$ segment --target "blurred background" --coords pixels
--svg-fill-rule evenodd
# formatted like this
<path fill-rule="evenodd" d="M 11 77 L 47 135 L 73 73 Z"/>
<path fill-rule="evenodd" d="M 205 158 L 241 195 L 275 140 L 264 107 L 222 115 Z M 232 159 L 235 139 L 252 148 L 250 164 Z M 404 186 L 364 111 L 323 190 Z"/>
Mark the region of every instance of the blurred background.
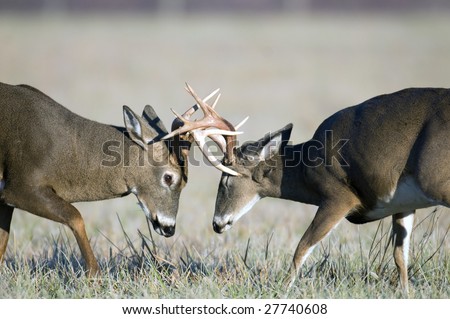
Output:
<path fill-rule="evenodd" d="M 194 103 L 183 87 L 187 80 L 202 97 L 219 86 L 223 94 L 218 107 L 219 112 L 234 123 L 249 115 L 241 141 L 257 139 L 267 132 L 278 129 L 291 121 L 294 125 L 292 141 L 297 144 L 311 137 L 315 129 L 324 119 L 343 107 L 354 105 L 374 96 L 414 86 L 450 87 L 450 2 L 443 0 L 342 0 L 227 0 L 0 0 L 0 81 L 12 84 L 25 83 L 36 87 L 76 113 L 96 121 L 122 125 L 122 105 L 126 104 L 140 113 L 146 103 L 153 105 L 168 127 L 173 119 L 170 106 L 181 112 Z M 238 243 L 244 245 L 249 237 L 264 245 L 267 238 L 274 234 L 272 245 L 291 254 L 314 214 L 315 207 L 274 199 L 264 199 L 230 231 L 219 236 L 211 228 L 216 193 L 220 172 L 206 165 L 197 149 L 192 151 L 200 165 L 190 165 L 190 180 L 181 197 L 176 236 L 170 239 L 155 237 L 159 244 L 174 247 L 192 246 L 202 254 L 217 248 L 233 247 Z M 88 231 L 96 250 L 106 255 L 113 241 L 118 247 L 125 246 L 117 215 L 121 219 L 127 231 L 138 239 L 136 229 L 145 229 L 145 219 L 134 197 L 100 202 L 77 204 L 86 220 Z M 14 216 L 10 246 L 28 255 L 43 247 L 43 239 L 58 235 L 62 228 L 54 223 L 18 211 Z M 336 240 L 344 243 L 356 236 L 370 237 L 373 225 L 357 226 L 342 222 L 337 231 Z M 445 217 L 442 228 L 436 235 L 439 241 L 448 225 L 449 218 Z"/>

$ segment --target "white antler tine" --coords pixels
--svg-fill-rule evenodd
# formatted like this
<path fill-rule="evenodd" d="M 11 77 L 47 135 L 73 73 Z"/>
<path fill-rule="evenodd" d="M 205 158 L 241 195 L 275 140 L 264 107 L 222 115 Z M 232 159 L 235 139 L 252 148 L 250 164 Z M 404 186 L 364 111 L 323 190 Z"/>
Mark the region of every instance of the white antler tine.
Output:
<path fill-rule="evenodd" d="M 186 82 L 185 83 L 185 90 L 189 93 L 191 93 L 193 91 L 191 86 Z"/>
<path fill-rule="evenodd" d="M 218 88 L 215 90 L 206 97 L 203 100 L 204 104 L 205 103 L 208 101 L 215 95 L 220 91 L 220 88 Z M 216 102 L 219 98 L 221 94 L 219 93 L 218 97 L 216 97 L 216 99 L 213 105 L 213 109 Z"/>
<path fill-rule="evenodd" d="M 226 151 L 226 141 L 224 137 L 225 136 L 219 135 L 209 135 L 209 136 L 220 148 L 221 150 L 225 155 Z"/>
<path fill-rule="evenodd" d="M 178 134 L 178 130 L 175 130 L 161 138 L 162 140 L 166 140 L 171 138 Z"/>
<path fill-rule="evenodd" d="M 198 129 L 193 131 L 192 130 L 192 134 L 194 138 L 194 139 L 200 148 L 200 149 L 205 156 L 208 160 L 209 162 L 215 166 L 218 164 L 218 160 L 210 151 L 206 144 L 206 134 L 203 133 L 205 132 Z"/>
<path fill-rule="evenodd" d="M 206 135 L 224 135 L 233 136 L 243 134 L 243 132 L 237 131 L 231 131 L 218 129 L 212 128 L 211 129 L 207 129 L 204 131 L 208 134 Z"/>
<path fill-rule="evenodd" d="M 162 140 L 166 140 L 175 136 L 176 134 L 176 132 L 174 131 L 170 133 L 161 138 Z"/>
<path fill-rule="evenodd" d="M 167 134 L 163 137 L 160 139 L 165 140 L 171 138 L 178 134 L 180 134 L 180 128 L 179 128 L 175 130 L 168 134 Z M 172 107 L 171 109 L 170 109 L 175 116 L 184 123 L 186 123 L 186 121 L 184 117 L 176 112 Z"/>
<path fill-rule="evenodd" d="M 209 111 L 210 106 L 202 100 L 200 98 L 195 92 L 191 86 L 187 83 L 185 88 L 190 95 L 194 98 L 197 104 L 202 110 L 205 115 L 210 114 L 210 109 Z"/>
<path fill-rule="evenodd" d="M 239 176 L 240 174 L 229 168 L 221 164 L 219 160 L 212 154 L 207 146 L 205 141 L 206 135 L 203 131 L 197 130 L 196 130 L 192 132 L 194 139 L 200 148 L 200 149 L 210 163 L 215 167 L 221 171 L 234 176 Z"/>
<path fill-rule="evenodd" d="M 233 176 L 241 176 L 241 174 L 221 164 L 220 164 L 215 167 L 221 171 Z"/>
<path fill-rule="evenodd" d="M 221 93 L 219 93 L 216 98 L 211 107 L 212 107 L 214 110 L 221 96 Z"/>
<path fill-rule="evenodd" d="M 184 117 L 178 113 L 172 108 L 170 108 L 170 109 L 174 115 L 184 123 L 185 121 Z"/>
<path fill-rule="evenodd" d="M 200 106 L 198 105 L 198 101 L 197 103 L 185 112 L 182 116 L 184 119 L 188 120 L 196 111 Z M 205 103 L 211 99 L 215 94 L 220 91 L 220 88 L 219 88 L 215 90 L 202 100 Z M 188 89 L 186 88 L 185 88 L 186 90 Z"/>
<path fill-rule="evenodd" d="M 220 88 L 218 88 L 212 92 L 206 97 L 201 100 L 205 103 L 207 102 L 215 95 L 220 91 Z M 195 98 L 196 94 L 192 87 L 186 82 L 185 84 L 186 84 L 185 90 L 191 95 Z M 218 100 L 218 97 L 217 96 L 216 101 Z M 220 94 L 219 95 L 220 97 Z M 198 103 L 197 104 L 198 106 Z"/>
<path fill-rule="evenodd" d="M 242 125 L 246 123 L 246 122 L 249 118 L 249 116 L 248 116 L 238 124 L 235 126 L 235 130 L 238 130 Z"/>

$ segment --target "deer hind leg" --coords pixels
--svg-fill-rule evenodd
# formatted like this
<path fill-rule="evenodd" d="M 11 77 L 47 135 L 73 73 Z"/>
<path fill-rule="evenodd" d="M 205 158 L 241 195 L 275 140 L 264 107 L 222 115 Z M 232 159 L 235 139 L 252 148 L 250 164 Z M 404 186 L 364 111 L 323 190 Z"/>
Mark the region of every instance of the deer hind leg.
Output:
<path fill-rule="evenodd" d="M 4 254 L 6 250 L 9 237 L 10 227 L 11 222 L 14 208 L 5 204 L 0 203 L 0 262 L 2 261 Z"/>
<path fill-rule="evenodd" d="M 21 192 L 20 207 L 21 208 L 35 215 L 57 222 L 61 223 L 69 227 L 72 231 L 76 239 L 83 257 L 85 261 L 87 270 L 87 276 L 92 277 L 99 273 L 99 267 L 91 247 L 86 233 L 84 221 L 81 215 L 77 209 L 69 203 L 60 198 L 51 188 L 37 188 L 35 189 Z"/>
<path fill-rule="evenodd" d="M 409 247 L 411 235 L 412 230 L 414 222 L 414 211 L 409 212 L 401 213 L 392 216 L 392 240 L 394 247 L 394 258 L 397 269 L 399 275 L 400 283 L 402 289 L 405 294 L 408 294 L 408 263 Z"/>
<path fill-rule="evenodd" d="M 296 249 L 289 273 L 289 274 L 284 283 L 290 287 L 291 287 L 300 273 L 300 269 L 307 258 L 312 252 L 316 245 L 330 233 L 346 215 L 358 205 L 356 199 L 352 198 L 346 202 L 342 201 L 331 201 L 328 203 L 320 206 L 313 220 L 302 237 Z"/>

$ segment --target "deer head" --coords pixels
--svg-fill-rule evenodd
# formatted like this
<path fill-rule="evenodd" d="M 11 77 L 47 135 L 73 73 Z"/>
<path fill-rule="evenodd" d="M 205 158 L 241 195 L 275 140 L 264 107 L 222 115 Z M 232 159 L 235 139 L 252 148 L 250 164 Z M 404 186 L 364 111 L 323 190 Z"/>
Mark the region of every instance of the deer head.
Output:
<path fill-rule="evenodd" d="M 232 225 L 252 208 L 261 198 L 268 197 L 280 197 L 282 191 L 283 167 L 283 161 L 281 157 L 285 146 L 289 140 L 292 128 L 291 124 L 273 133 L 268 133 L 258 141 L 254 142 L 247 142 L 237 149 L 235 159 L 228 167 L 239 174 L 235 176 L 225 173 L 223 173 L 219 184 L 213 222 L 213 228 L 217 233 L 221 233 L 229 229 Z"/>
<path fill-rule="evenodd" d="M 248 172 L 247 163 L 250 157 L 256 155 L 249 153 L 254 151 L 253 145 L 246 144 L 237 151 L 236 149 L 237 143 L 236 136 L 243 132 L 236 131 L 247 121 L 248 117 L 235 126 L 221 116 L 214 110 L 220 96 L 219 93 L 212 106 L 201 100 L 190 86 L 186 83 L 186 89 L 193 97 L 204 113 L 204 117 L 197 121 L 189 121 L 189 117 L 196 110 L 192 108 L 182 115 L 172 110 L 178 119 L 177 125 L 170 134 L 166 135 L 163 139 L 168 139 L 176 137 L 182 140 L 195 141 L 208 161 L 215 167 L 223 172 L 221 186 L 219 190 L 218 200 L 216 208 L 216 214 L 221 212 L 223 207 L 228 207 L 229 203 L 225 199 L 227 195 L 241 197 L 245 203 L 249 193 L 246 185 L 253 187 L 251 180 L 252 174 Z M 207 146 L 206 141 L 208 137 L 217 144 L 224 154 L 222 161 L 214 156 Z M 229 183 L 234 179 L 238 180 L 242 187 L 234 188 L 228 188 Z M 249 198 L 249 204 L 243 205 L 249 208 L 260 198 L 254 196 Z M 226 213 L 226 219 L 232 221 L 230 215 Z M 234 195 L 228 194 L 229 191 L 237 193 Z M 215 222 L 215 229 L 220 232 L 217 227 Z M 225 200 L 219 200 L 223 196 Z"/>
<path fill-rule="evenodd" d="M 185 185 L 186 181 L 186 168 L 167 142 L 161 140 L 161 136 L 167 134 L 167 131 L 151 106 L 145 107 L 142 117 L 138 116 L 129 108 L 125 105 L 123 110 L 125 126 L 131 140 L 141 148 L 137 148 L 130 145 L 128 152 L 137 152 L 138 156 L 132 156 L 132 161 L 137 161 L 129 166 L 127 177 L 130 192 L 136 196 L 139 204 L 149 220 L 158 234 L 168 237 L 172 236 L 175 232 L 175 222 L 178 209 L 178 204 L 181 191 Z M 140 164 L 136 162 L 143 159 L 147 161 L 144 166 Z"/>
<path fill-rule="evenodd" d="M 180 117 L 182 121 L 177 118 L 172 122 L 172 133 L 169 135 L 164 125 L 151 106 L 146 106 L 141 117 L 137 116 L 131 109 L 125 106 L 123 112 L 126 129 L 131 140 L 140 147 L 140 152 L 144 151 L 144 158 L 150 162 L 146 165 L 139 165 L 139 163 L 133 163 L 127 175 L 129 180 L 130 190 L 137 198 L 138 202 L 158 234 L 168 237 L 172 236 L 175 232 L 176 219 L 180 194 L 187 182 L 188 170 L 188 162 L 187 157 L 193 138 L 187 134 L 179 133 L 173 134 L 180 131 L 184 121 L 188 121 L 190 117 L 199 107 L 194 105 Z M 205 103 L 212 97 L 217 94 L 218 89 L 203 100 L 198 99 L 201 103 Z M 149 177 L 153 180 L 148 181 Z"/>

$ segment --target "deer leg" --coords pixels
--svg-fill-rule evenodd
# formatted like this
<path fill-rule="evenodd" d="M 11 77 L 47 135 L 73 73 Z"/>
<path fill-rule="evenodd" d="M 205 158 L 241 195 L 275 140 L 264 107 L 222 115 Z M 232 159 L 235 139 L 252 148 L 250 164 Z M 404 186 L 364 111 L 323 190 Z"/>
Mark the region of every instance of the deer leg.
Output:
<path fill-rule="evenodd" d="M 99 267 L 91 247 L 86 233 L 84 221 L 78 210 L 72 205 L 61 198 L 50 188 L 38 188 L 27 192 L 25 191 L 21 192 L 21 208 L 35 215 L 57 222 L 61 223 L 69 227 L 72 231 L 76 239 L 83 257 L 85 261 L 87 270 L 87 276 L 92 277 L 99 273 Z"/>
<path fill-rule="evenodd" d="M 392 216 L 392 240 L 394 247 L 394 258 L 398 273 L 399 274 L 400 284 L 404 293 L 407 295 L 408 293 L 408 259 L 410 239 L 413 226 L 414 222 L 414 211 L 409 212 L 396 214 Z"/>
<path fill-rule="evenodd" d="M 349 203 L 345 203 L 341 202 L 330 202 L 329 204 L 321 205 L 311 223 L 302 237 L 296 249 L 289 273 L 288 277 L 286 278 L 285 282 L 290 288 L 293 284 L 298 275 L 303 264 L 307 258 L 312 252 L 315 246 L 330 233 L 347 214 L 358 205 L 353 201 L 349 201 Z"/>
<path fill-rule="evenodd" d="M 5 204 L 0 204 L 0 262 L 2 261 L 4 254 L 6 250 L 9 237 L 10 227 L 11 222 L 14 208 Z"/>

